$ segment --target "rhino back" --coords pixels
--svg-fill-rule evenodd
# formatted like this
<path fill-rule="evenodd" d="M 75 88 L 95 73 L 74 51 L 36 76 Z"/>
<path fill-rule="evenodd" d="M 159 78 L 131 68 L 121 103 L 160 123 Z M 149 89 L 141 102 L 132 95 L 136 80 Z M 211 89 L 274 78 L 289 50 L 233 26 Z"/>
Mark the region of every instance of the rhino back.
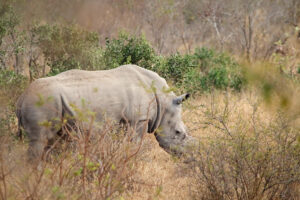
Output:
<path fill-rule="evenodd" d="M 153 83 L 159 92 L 168 87 L 166 81 L 153 72 L 134 65 L 125 65 L 114 69 L 101 71 L 94 71 L 72 70 L 67 71 L 55 76 L 39 79 L 32 83 L 24 94 L 21 107 L 23 113 L 32 113 L 28 116 L 32 120 L 45 120 L 54 117 L 61 117 L 63 106 L 62 99 L 68 107 L 71 103 L 82 109 L 88 109 L 97 113 L 98 120 L 102 120 L 103 116 L 108 116 L 113 119 L 119 120 L 124 117 L 130 120 L 139 120 L 136 118 L 144 118 L 147 113 L 148 108 L 154 96 L 149 89 Z M 150 115 L 154 115 L 155 109 L 153 104 L 153 109 L 150 109 Z M 38 104 L 46 103 L 42 106 Z M 70 111 L 73 108 L 69 107 Z M 174 94 L 168 94 L 172 96 Z"/>

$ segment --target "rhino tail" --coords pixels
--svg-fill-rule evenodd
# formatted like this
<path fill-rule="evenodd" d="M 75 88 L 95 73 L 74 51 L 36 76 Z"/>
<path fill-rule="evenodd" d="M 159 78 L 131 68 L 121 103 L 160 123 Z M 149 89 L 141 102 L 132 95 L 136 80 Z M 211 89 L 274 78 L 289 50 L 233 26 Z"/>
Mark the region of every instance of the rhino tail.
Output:
<path fill-rule="evenodd" d="M 18 122 L 18 127 L 17 136 L 22 142 L 23 140 L 23 132 L 21 120 L 21 114 L 17 114 Z M 17 113 L 19 113 L 22 111 L 20 110 L 21 111 Z"/>
<path fill-rule="evenodd" d="M 23 127 L 22 122 L 22 111 L 21 109 L 24 96 L 25 95 L 21 95 L 17 101 L 16 106 L 16 114 L 18 122 L 18 127 L 17 136 L 22 142 L 23 140 L 23 134 L 22 125 Z"/>

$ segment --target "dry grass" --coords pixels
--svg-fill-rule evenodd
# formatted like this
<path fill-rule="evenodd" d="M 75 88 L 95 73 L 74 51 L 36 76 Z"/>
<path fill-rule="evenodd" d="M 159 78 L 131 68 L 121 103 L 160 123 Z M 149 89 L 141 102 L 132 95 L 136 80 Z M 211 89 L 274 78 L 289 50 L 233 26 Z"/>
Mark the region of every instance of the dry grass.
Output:
<path fill-rule="evenodd" d="M 292 93 L 290 97 L 291 104 L 289 108 L 269 106 L 270 101 L 264 102 L 262 98 L 257 95 L 259 91 L 250 89 L 246 92 L 237 94 L 223 92 L 221 93 L 213 93 L 201 99 L 203 105 L 198 106 L 197 112 L 199 117 L 196 118 L 195 129 L 201 129 L 196 135 L 200 136 L 200 147 L 196 150 L 194 155 L 195 161 L 186 170 L 194 175 L 196 184 L 192 193 L 196 199 L 253 199 L 299 199 L 300 176 L 299 171 L 299 127 L 300 129 L 299 117 L 293 109 L 297 109 L 297 103 L 293 102 Z"/>
<path fill-rule="evenodd" d="M 191 166 L 175 161 L 159 147 L 153 136 L 149 135 L 146 139 L 146 143 L 148 146 L 144 159 L 139 162 L 138 174 L 140 182 L 145 183 L 145 185 L 140 185 L 131 192 L 128 199 L 200 199 L 205 191 L 205 184 L 199 182 L 199 179 L 195 178 L 201 176 L 191 169 Z M 229 108 L 232 112 L 227 126 L 236 130 L 240 128 L 245 130 L 249 137 L 253 136 L 254 130 L 250 127 L 239 127 L 242 123 L 246 124 L 252 120 L 251 117 L 253 113 L 253 106 L 257 106 L 256 114 L 258 119 L 264 119 L 257 122 L 267 128 L 275 119 L 275 114 L 278 110 L 272 104 L 271 106 L 261 98 L 259 90 L 249 90 L 242 93 L 236 93 L 216 92 L 198 97 L 186 103 L 183 118 L 192 135 L 200 139 L 202 143 L 207 144 L 213 139 L 222 136 L 221 131 L 217 128 L 206 124 L 208 116 L 205 112 L 206 109 L 213 109 L 219 112 L 225 107 L 226 101 L 230 100 L 230 106 Z M 286 191 L 290 192 L 290 198 L 298 199 L 297 190 L 299 190 L 299 184 L 291 184 Z M 292 127 L 299 130 L 300 125 L 299 120 L 294 121 Z M 273 140 L 272 143 L 265 143 L 264 148 L 274 144 Z M 293 106 L 284 113 L 287 114 L 294 108 Z M 292 105 L 297 106 L 292 99 Z M 284 199 L 287 197 L 283 196 L 279 199 Z M 209 199 L 207 195 L 204 199 Z M 258 195 L 254 198 L 260 198 Z M 232 198 L 235 199 L 233 194 Z"/>
<path fill-rule="evenodd" d="M 55 162 L 48 162 L 43 171 L 35 171 L 32 166 L 26 163 L 25 154 L 27 148 L 27 144 L 19 142 L 9 136 L 1 138 L 0 168 L 2 176 L 0 180 L 1 195 L 14 199 L 47 199 L 85 199 L 84 192 L 82 185 L 82 176 L 74 177 L 74 173 L 79 172 L 83 161 L 77 158 L 81 155 L 83 150 L 77 149 L 75 153 L 67 154 L 65 152 L 55 155 Z M 132 161 L 126 170 L 128 177 L 122 181 L 122 188 L 111 196 L 112 199 L 190 199 L 198 198 L 195 191 L 204 191 L 203 186 L 199 186 L 195 174 L 191 173 L 190 165 L 185 164 L 166 153 L 158 144 L 154 136 L 148 133 L 144 139 L 142 148 L 138 155 Z M 205 143 L 214 137 L 220 136 L 220 131 L 216 127 L 210 126 L 204 123 L 207 119 L 207 115 L 203 111 L 207 108 L 222 109 L 226 103 L 226 99 L 230 101 L 230 109 L 238 111 L 231 117 L 228 125 L 232 128 L 240 122 L 249 120 L 248 116 L 251 116 L 253 105 L 259 99 L 257 91 L 250 92 L 250 90 L 242 93 L 234 93 L 216 92 L 198 97 L 187 102 L 184 106 L 183 118 L 192 135 L 200 139 L 200 141 Z M 87 199 L 100 199 L 104 196 L 98 195 L 99 189 L 94 179 L 100 174 L 94 172 L 90 172 L 85 175 Z M 261 102 L 258 112 L 261 118 L 265 119 L 262 123 L 269 122 L 272 118 L 273 113 L 267 105 Z M 66 175 L 63 179 L 60 172 L 67 172 L 68 168 L 72 170 L 72 176 Z M 39 185 L 35 197 L 33 192 L 37 185 Z M 95 152 L 100 149 L 95 148 L 92 152 Z M 125 173 L 117 172 L 118 176 Z M 56 162 L 63 161 L 61 165 Z M 294 125 L 299 128 L 299 123 Z M 247 131 L 251 134 L 251 128 Z M 105 145 L 105 148 L 109 148 L 109 145 Z M 91 154 L 89 159 L 93 159 Z M 64 155 L 66 159 L 61 159 Z M 106 160 L 112 164 L 110 160 Z M 41 180 L 39 184 L 39 177 Z M 60 180 L 62 183 L 60 187 Z"/>
<path fill-rule="evenodd" d="M 0 199 L 110 199 L 120 197 L 133 185 L 132 178 L 136 171 L 135 169 L 141 146 L 141 142 L 131 142 L 133 137 L 132 129 L 123 130 L 115 127 L 115 123 L 105 122 L 99 130 L 94 127 L 95 123 L 91 117 L 90 126 L 86 128 L 78 130 L 76 134 L 70 130 L 66 130 L 68 142 L 59 139 L 55 141 L 51 151 L 45 151 L 47 160 L 33 163 L 29 163 L 26 158 L 26 153 L 27 145 L 17 142 L 11 137 L 6 135 L 1 137 L 0 144 Z"/>
<path fill-rule="evenodd" d="M 136 181 L 143 184 L 138 184 L 130 194 L 129 193 L 127 199 L 184 199 L 188 197 L 190 190 L 191 183 L 191 179 L 185 174 L 181 174 L 179 170 L 180 163 L 173 158 L 162 149 L 159 147 L 157 142 L 153 135 L 146 136 L 145 145 L 147 146 L 147 150 L 143 157 L 138 164 L 136 177 Z"/>
<path fill-rule="evenodd" d="M 139 182 L 144 183 L 135 188 L 129 196 L 129 199 L 192 199 L 192 193 L 197 187 L 194 177 L 185 169 L 189 166 L 173 158 L 162 149 L 159 146 L 153 135 L 148 135 L 145 139 L 146 151 L 142 160 L 140 160 L 137 174 Z M 211 128 L 204 128 L 203 122 L 206 118 L 203 114 L 203 107 L 210 106 L 210 103 L 213 97 L 219 107 L 224 106 L 224 93 L 220 92 L 216 92 L 216 93 L 204 95 L 188 101 L 184 106 L 183 119 L 192 136 L 196 137 L 201 141 L 205 141 L 208 137 L 215 136 L 215 129 Z M 257 98 L 257 95 L 248 93 L 240 94 L 236 94 L 230 93 L 230 99 L 238 103 L 242 107 L 245 112 L 251 113 L 251 108 L 250 103 L 253 99 L 251 98 Z"/>

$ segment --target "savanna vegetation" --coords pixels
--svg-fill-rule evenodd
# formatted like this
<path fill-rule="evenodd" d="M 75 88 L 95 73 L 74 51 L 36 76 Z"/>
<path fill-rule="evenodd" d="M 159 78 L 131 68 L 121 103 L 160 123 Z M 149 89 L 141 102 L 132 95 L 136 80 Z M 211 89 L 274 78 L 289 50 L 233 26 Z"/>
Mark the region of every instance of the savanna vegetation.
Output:
<path fill-rule="evenodd" d="M 134 0 L 68 1 L 44 1 L 0 0 L 0 199 L 213 199 L 238 199 L 242 200 L 269 199 L 300 199 L 300 67 L 300 2 L 296 0 L 236 0 L 232 1 L 180 0 L 146 1 Z M 111 69 L 130 62 L 156 72 L 166 79 L 176 93 L 189 92 L 194 97 L 184 105 L 183 119 L 191 135 L 199 139 L 199 145 L 190 149 L 187 163 L 170 156 L 159 147 L 153 135 L 145 135 L 141 143 L 132 143 L 133 129 L 116 129 L 110 121 L 101 124 L 101 133 L 91 128 L 95 123 L 93 113 L 87 110 L 80 110 L 78 123 L 88 122 L 92 125 L 86 129 L 66 130 L 68 137 L 58 139 L 53 148 L 46 152 L 50 157 L 37 168 L 26 162 L 27 139 L 18 137 L 15 109 L 17 99 L 31 81 L 41 77 L 52 76 L 70 69 L 99 70 Z"/>

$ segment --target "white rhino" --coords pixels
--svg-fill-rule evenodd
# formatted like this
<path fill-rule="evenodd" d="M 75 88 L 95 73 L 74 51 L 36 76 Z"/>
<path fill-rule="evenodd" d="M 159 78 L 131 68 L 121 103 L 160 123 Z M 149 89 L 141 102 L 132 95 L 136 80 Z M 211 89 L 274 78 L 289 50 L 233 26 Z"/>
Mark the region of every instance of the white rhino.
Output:
<path fill-rule="evenodd" d="M 169 88 L 165 80 L 156 73 L 145 69 L 135 65 L 124 65 L 114 69 L 99 71 L 70 70 L 51 77 L 41 78 L 31 83 L 28 89 L 22 94 L 17 103 L 17 109 L 16 113 L 19 121 L 19 129 L 22 125 L 29 138 L 29 144 L 28 153 L 30 158 L 34 158 L 41 157 L 47 144 L 55 137 L 58 132 L 57 125 L 57 119 L 63 119 L 67 114 L 76 117 L 75 104 L 78 108 L 82 108 L 82 101 L 86 102 L 84 107 L 96 113 L 96 119 L 100 121 L 107 117 L 120 123 L 128 122 L 132 127 L 136 127 L 136 133 L 141 136 L 146 129 L 148 133 L 154 133 L 160 146 L 170 153 L 181 154 L 191 139 L 187 134 L 186 128 L 181 119 L 181 103 L 190 96 L 185 94 L 178 97 L 172 92 L 168 92 Z M 51 127 L 41 126 L 41 123 L 48 121 Z"/>

